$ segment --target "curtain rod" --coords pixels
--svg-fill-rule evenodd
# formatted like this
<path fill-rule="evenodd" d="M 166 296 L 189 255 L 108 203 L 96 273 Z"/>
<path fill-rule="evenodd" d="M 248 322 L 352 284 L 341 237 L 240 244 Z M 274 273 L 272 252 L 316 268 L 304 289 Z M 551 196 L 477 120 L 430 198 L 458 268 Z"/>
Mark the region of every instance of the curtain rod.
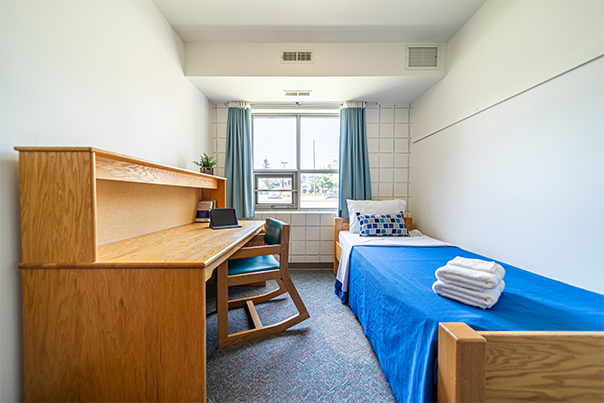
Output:
<path fill-rule="evenodd" d="M 335 104 L 302 104 L 296 103 L 298 104 L 250 104 L 250 108 L 259 110 L 262 109 L 337 109 L 341 108 L 342 104 L 341 103 Z"/>
<path fill-rule="evenodd" d="M 284 109 L 299 108 L 303 109 L 306 108 L 321 109 L 340 108 L 344 104 L 343 102 L 325 103 L 306 103 L 294 102 L 292 103 L 281 103 L 277 104 L 261 103 L 250 103 L 251 108 L 260 109 Z M 379 105 L 379 102 L 366 102 L 366 105 Z M 223 104 L 224 106 L 228 106 L 230 102 L 225 102 L 215 104 L 218 105 Z M 408 104 L 404 106 L 408 108 Z"/>

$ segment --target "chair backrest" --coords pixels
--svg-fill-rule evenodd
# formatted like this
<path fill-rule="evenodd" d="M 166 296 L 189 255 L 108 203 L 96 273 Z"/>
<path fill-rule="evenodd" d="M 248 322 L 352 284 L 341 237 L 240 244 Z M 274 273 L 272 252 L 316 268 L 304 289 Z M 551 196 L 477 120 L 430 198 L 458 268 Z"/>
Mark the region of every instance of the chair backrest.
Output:
<path fill-rule="evenodd" d="M 275 220 L 269 217 L 266 222 L 265 239 L 265 244 L 272 245 L 281 244 L 281 230 L 282 226 L 280 222 Z"/>
<path fill-rule="evenodd" d="M 265 245 L 279 245 L 279 255 L 280 269 L 283 273 L 288 271 L 289 249 L 290 224 L 274 219 L 268 218 L 266 221 L 266 226 L 264 240 Z"/>

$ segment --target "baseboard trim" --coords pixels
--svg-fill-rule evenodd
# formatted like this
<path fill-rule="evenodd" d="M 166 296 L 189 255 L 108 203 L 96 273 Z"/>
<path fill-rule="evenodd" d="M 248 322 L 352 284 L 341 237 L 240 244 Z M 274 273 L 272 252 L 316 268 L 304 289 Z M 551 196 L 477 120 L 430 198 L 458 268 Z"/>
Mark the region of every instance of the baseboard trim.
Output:
<path fill-rule="evenodd" d="M 333 267 L 333 263 L 328 263 L 324 262 L 320 263 L 312 263 L 308 262 L 310 263 L 289 263 L 289 268 L 294 269 L 306 269 L 313 270 L 320 269 L 331 270 Z"/>

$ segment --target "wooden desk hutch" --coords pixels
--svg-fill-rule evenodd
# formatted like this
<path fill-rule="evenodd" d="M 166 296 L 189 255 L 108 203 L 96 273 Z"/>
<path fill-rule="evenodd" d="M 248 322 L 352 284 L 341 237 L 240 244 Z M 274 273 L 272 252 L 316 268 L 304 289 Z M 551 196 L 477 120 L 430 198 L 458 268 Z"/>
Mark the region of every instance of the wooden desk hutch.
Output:
<path fill-rule="evenodd" d="M 209 229 L 207 224 L 193 223 L 199 199 L 216 200 L 217 208 L 225 205 L 225 179 L 162 165 L 89 147 L 16 147 L 19 153 L 21 212 L 23 312 L 25 401 L 206 401 L 205 283 L 214 269 L 262 229 L 263 222 L 243 222 L 243 228 L 218 232 Z"/>

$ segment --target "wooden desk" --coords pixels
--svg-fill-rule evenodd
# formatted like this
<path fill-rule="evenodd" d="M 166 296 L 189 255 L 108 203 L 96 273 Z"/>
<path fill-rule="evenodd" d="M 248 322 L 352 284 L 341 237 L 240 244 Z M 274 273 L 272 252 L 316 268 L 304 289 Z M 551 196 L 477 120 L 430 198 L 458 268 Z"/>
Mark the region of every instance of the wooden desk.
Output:
<path fill-rule="evenodd" d="M 17 148 L 19 152 L 23 262 L 19 265 L 22 274 L 23 298 L 25 396 L 27 401 L 206 401 L 205 283 L 215 268 L 262 230 L 264 223 L 259 221 L 242 222 L 242 228 L 213 231 L 205 224 L 193 224 L 197 199 L 216 199 L 218 208 L 224 206 L 224 179 L 161 165 L 92 148 Z"/>

